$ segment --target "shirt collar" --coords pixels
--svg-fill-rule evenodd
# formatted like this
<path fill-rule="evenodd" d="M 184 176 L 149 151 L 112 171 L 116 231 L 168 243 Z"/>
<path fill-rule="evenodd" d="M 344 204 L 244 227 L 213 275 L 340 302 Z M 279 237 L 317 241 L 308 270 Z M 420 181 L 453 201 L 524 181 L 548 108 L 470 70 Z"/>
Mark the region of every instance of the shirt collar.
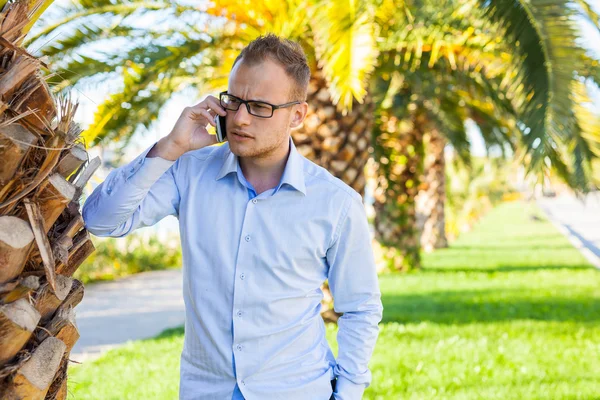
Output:
<path fill-rule="evenodd" d="M 291 136 L 289 137 L 290 151 L 281 180 L 274 193 L 285 183 L 290 185 L 299 191 L 306 195 L 306 189 L 304 177 L 304 165 L 302 157 L 297 150 Z M 238 156 L 231 152 L 229 148 L 229 143 L 226 143 L 225 156 L 222 166 L 215 180 L 219 180 L 231 173 L 237 172 L 239 165 Z"/>

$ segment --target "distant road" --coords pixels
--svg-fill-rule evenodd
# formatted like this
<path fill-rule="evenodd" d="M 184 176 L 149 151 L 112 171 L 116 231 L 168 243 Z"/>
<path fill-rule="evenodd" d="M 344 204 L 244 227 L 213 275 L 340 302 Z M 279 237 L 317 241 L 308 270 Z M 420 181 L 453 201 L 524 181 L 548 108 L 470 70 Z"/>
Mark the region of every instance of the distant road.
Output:
<path fill-rule="evenodd" d="M 542 198 L 537 201 L 538 205 L 544 210 L 550 219 L 569 239 L 595 267 L 600 269 L 600 191 L 589 193 L 582 201 L 571 195 L 563 194 L 553 198 Z"/>

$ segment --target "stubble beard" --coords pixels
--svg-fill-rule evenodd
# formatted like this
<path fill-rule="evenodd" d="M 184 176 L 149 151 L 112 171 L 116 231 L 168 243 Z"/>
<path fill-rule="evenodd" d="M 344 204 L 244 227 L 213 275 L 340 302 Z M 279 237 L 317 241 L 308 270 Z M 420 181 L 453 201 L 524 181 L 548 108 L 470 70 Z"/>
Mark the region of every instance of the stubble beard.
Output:
<path fill-rule="evenodd" d="M 233 153 L 239 157 L 250 158 L 265 158 L 270 156 L 280 148 L 286 140 L 289 140 L 289 132 L 286 136 L 285 134 L 282 140 L 281 136 L 277 138 L 277 141 L 268 143 L 268 144 L 262 146 L 258 143 L 256 138 L 247 142 L 235 143 L 232 147 L 230 142 L 230 148 Z"/>

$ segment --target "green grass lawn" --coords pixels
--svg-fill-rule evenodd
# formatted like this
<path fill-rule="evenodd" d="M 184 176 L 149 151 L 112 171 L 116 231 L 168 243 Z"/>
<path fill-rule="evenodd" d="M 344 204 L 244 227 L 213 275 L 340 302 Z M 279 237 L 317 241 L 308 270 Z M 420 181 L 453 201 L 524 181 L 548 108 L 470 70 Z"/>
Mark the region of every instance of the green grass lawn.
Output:
<path fill-rule="evenodd" d="M 368 399 L 600 399 L 600 272 L 594 269 L 549 222 L 531 220 L 522 202 L 502 204 L 485 217 L 473 231 L 464 235 L 450 247 L 424 256 L 424 270 L 412 274 L 380 276 L 384 307 L 384 320 L 380 326 L 380 336 L 370 365 L 373 373 L 373 382 L 364 395 Z M 76 399 L 176 399 L 178 394 L 179 358 L 183 343 L 183 327 L 165 332 L 155 339 L 136 342 L 109 352 L 100 359 L 85 365 L 69 367 L 69 389 Z M 328 339 L 336 354 L 336 326 L 328 326 Z"/>

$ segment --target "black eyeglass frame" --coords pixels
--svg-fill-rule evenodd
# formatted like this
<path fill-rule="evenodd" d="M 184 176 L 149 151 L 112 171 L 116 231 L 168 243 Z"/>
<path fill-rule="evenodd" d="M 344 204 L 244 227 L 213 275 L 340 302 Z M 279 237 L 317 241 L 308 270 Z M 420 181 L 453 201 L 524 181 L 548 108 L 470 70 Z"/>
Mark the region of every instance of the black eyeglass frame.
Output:
<path fill-rule="evenodd" d="M 220 104 L 224 109 L 232 111 L 238 111 L 240 106 L 243 104 L 245 104 L 247 110 L 250 115 L 261 118 L 271 118 L 273 115 L 275 110 L 282 108 L 286 108 L 296 104 L 301 104 L 300 100 L 279 105 L 275 105 L 267 102 L 256 100 L 244 100 L 230 94 L 224 91 L 219 94 L 219 98 Z M 271 107 L 271 116 L 263 116 L 257 115 L 251 112 L 249 103 L 256 103 L 264 105 L 267 105 Z M 238 107 L 235 109 L 228 108 L 224 105 L 222 98 L 224 94 L 238 101 Z"/>

